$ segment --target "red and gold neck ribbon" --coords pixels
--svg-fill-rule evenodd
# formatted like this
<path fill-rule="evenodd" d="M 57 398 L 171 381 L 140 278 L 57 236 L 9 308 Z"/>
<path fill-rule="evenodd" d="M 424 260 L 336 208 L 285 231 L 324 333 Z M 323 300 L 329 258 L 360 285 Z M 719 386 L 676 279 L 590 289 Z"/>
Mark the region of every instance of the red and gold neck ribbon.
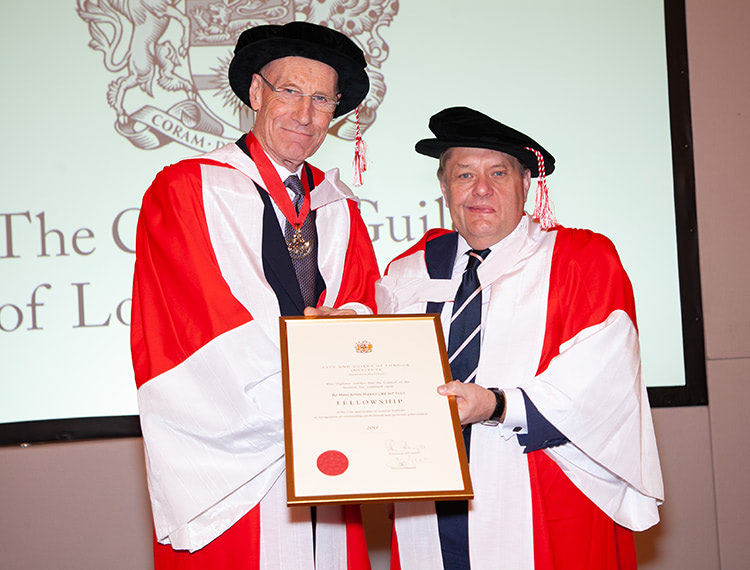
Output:
<path fill-rule="evenodd" d="M 304 176 L 302 178 L 302 182 L 305 192 L 302 205 L 299 212 L 296 212 L 291 198 L 277 171 L 251 131 L 246 134 L 246 144 L 252 159 L 257 166 L 267 192 L 285 217 L 293 227 L 297 228 L 301 226 L 310 210 L 310 190 Z"/>

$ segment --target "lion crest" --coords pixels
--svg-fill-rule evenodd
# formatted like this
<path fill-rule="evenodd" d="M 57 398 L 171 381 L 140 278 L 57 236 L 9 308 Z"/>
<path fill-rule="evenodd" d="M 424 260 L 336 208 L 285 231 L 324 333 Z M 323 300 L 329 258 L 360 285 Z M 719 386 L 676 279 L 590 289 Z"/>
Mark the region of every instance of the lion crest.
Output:
<path fill-rule="evenodd" d="M 375 121 L 378 108 L 386 94 L 385 79 L 380 69 L 390 50 L 380 34 L 381 29 L 390 25 L 398 10 L 398 0 L 184 0 L 77 0 L 77 14 L 87 23 L 90 35 L 89 46 L 102 54 L 105 69 L 116 75 L 107 88 L 107 101 L 116 114 L 115 130 L 140 149 L 152 149 L 176 142 L 202 152 L 207 152 L 237 139 L 253 126 L 252 113 L 236 98 L 229 85 L 227 71 L 238 36 L 243 30 L 257 25 L 304 20 L 325 25 L 344 33 L 362 48 L 366 56 L 371 87 L 369 94 L 358 108 L 361 127 L 364 131 Z M 336 118 L 328 133 L 345 140 L 354 140 L 357 124 L 351 115 Z"/>

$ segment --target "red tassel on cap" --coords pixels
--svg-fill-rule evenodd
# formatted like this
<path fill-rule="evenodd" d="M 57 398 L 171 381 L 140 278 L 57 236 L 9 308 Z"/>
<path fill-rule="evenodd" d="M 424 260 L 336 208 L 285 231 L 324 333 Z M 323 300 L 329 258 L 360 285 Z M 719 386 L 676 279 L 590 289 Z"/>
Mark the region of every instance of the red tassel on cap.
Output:
<path fill-rule="evenodd" d="M 542 154 L 538 150 L 528 147 L 525 148 L 534 153 L 537 159 L 539 175 L 535 198 L 535 208 L 532 217 L 539 221 L 543 229 L 548 230 L 559 225 L 552 211 L 546 180 L 544 160 Z"/>
<path fill-rule="evenodd" d="M 354 179 L 353 184 L 356 188 L 362 186 L 362 173 L 367 170 L 366 153 L 366 145 L 362 138 L 361 134 L 359 118 L 359 109 L 355 107 L 356 127 L 355 152 L 353 161 Z"/>

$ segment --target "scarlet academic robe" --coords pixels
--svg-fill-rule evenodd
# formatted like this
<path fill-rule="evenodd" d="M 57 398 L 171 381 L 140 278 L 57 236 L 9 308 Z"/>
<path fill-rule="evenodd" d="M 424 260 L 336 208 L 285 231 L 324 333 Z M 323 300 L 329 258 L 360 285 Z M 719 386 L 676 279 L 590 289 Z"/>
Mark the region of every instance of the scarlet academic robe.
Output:
<path fill-rule="evenodd" d="M 478 270 L 480 282 L 491 289 L 476 384 L 505 390 L 509 414 L 499 427 L 473 424 L 469 460 L 475 498 L 469 504 L 469 554 L 473 569 L 537 570 L 635 568 L 635 555 L 630 530 L 643 530 L 658 522 L 657 505 L 663 501 L 663 486 L 646 389 L 641 377 L 639 346 L 631 284 L 609 239 L 589 231 L 560 228 L 545 232 L 525 214 L 515 231 L 499 243 Z M 375 289 L 379 313 L 424 313 L 429 303 L 452 302 L 461 278 L 438 278 L 428 259 L 455 259 L 456 251 L 435 251 L 447 242 L 445 230 L 434 230 L 392 263 Z M 443 568 L 434 503 L 396 503 L 394 527 L 398 546 L 392 559 L 404 569 Z M 530 416 L 528 431 L 520 430 L 516 412 L 526 410 L 524 403 L 562 438 L 541 442 Z"/>
<path fill-rule="evenodd" d="M 259 190 L 263 183 L 254 162 L 233 143 L 197 159 L 186 160 L 162 170 L 143 198 L 137 233 L 131 341 L 156 539 L 177 549 L 195 552 L 206 559 L 195 567 L 216 567 L 223 558 L 232 568 L 369 568 L 358 512 L 328 506 L 317 509 L 315 563 L 309 509 L 285 507 L 284 453 L 278 316 L 282 289 L 288 287 L 289 299 L 302 301 L 290 261 L 282 263 L 264 247 L 270 231 L 281 232 L 266 197 Z M 354 196 L 338 179 L 338 170 L 323 173 L 313 168 L 314 187 L 310 202 L 316 216 L 319 273 L 326 285 L 318 304 L 368 313 L 374 309 L 373 282 L 379 276 L 373 249 Z"/>

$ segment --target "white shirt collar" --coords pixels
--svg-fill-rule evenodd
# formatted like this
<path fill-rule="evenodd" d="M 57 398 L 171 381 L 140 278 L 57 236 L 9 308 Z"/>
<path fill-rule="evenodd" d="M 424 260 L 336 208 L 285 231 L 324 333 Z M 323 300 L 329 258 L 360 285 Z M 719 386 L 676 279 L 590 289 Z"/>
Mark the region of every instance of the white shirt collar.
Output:
<path fill-rule="evenodd" d="M 489 247 L 490 252 L 485 261 L 494 257 L 501 251 L 516 241 L 518 236 L 526 233 L 529 219 L 525 212 L 521 219 L 512 232 L 502 239 Z M 456 259 L 454 265 L 453 275 L 461 274 L 466 267 L 468 259 L 468 251 L 473 249 L 462 235 L 458 234 L 458 238 Z"/>

